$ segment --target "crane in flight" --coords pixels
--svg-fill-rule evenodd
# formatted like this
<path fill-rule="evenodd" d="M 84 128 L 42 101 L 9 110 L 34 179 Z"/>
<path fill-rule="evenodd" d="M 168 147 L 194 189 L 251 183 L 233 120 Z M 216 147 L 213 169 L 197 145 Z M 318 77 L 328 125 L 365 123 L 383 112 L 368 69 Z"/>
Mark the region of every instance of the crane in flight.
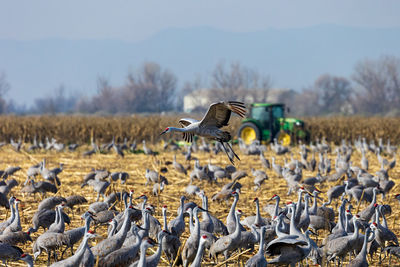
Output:
<path fill-rule="evenodd" d="M 160 135 L 171 132 L 183 132 L 183 139 L 187 142 L 193 142 L 193 137 L 196 135 L 220 142 L 232 164 L 234 164 L 234 158 L 240 159 L 234 151 L 228 142 L 231 140 L 231 135 L 229 132 L 221 130 L 222 126 L 227 126 L 232 112 L 237 114 L 242 117 L 245 117 L 246 109 L 244 103 L 236 101 L 230 101 L 226 102 L 223 101 L 211 104 L 206 114 L 200 121 L 190 118 L 185 118 L 178 120 L 182 127 L 183 128 L 167 127 Z"/>

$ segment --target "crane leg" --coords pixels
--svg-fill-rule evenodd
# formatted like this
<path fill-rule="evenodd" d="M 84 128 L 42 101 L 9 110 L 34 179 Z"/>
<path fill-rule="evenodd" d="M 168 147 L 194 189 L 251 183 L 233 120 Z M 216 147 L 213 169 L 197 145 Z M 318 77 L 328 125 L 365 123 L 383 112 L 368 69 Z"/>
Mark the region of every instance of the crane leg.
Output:
<path fill-rule="evenodd" d="M 240 159 L 236 153 L 234 151 L 232 147 L 229 143 L 226 143 L 229 148 L 234 155 L 239 161 Z"/>
<path fill-rule="evenodd" d="M 224 149 L 224 150 L 230 161 L 234 166 L 234 160 L 229 153 L 226 148 L 224 144 L 224 142 L 220 141 L 219 141 Z"/>

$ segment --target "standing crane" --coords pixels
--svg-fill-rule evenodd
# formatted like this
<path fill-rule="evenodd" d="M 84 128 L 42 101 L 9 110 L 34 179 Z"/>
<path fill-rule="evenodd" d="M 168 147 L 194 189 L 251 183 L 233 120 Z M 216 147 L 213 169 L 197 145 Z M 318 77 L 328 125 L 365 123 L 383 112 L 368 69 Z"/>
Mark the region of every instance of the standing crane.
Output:
<path fill-rule="evenodd" d="M 182 128 L 171 127 L 167 127 L 160 135 L 171 132 L 182 132 L 184 140 L 188 142 L 193 142 L 193 138 L 195 135 L 200 136 L 217 141 L 221 144 L 232 164 L 234 163 L 234 157 L 236 157 L 239 161 L 240 159 L 228 143 L 231 139 L 231 135 L 229 132 L 220 130 L 223 126 L 227 126 L 232 112 L 237 114 L 242 117 L 245 117 L 246 112 L 246 108 L 242 102 L 232 101 L 225 102 L 221 101 L 216 103 L 211 104 L 207 112 L 201 121 L 189 118 L 184 118 L 178 121 L 182 126 Z"/>

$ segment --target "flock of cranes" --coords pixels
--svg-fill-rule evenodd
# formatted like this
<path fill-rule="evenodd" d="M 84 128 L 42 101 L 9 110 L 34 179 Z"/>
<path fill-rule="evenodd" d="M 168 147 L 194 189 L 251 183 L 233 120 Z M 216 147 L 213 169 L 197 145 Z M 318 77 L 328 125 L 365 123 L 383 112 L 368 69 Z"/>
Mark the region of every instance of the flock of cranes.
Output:
<path fill-rule="evenodd" d="M 199 266 L 208 265 L 253 266 L 311 264 L 328 265 L 368 266 L 370 262 L 399 265 L 400 249 L 396 233 L 398 229 L 395 216 L 400 195 L 393 191 L 400 173 L 396 165 L 397 146 L 379 140 L 376 145 L 362 138 L 350 142 L 345 141 L 335 146 L 322 139 L 308 145 L 300 144 L 295 147 L 286 147 L 276 141 L 267 146 L 256 142 L 248 146 L 239 140 L 242 161 L 233 166 L 234 159 L 240 159 L 229 143 L 230 136 L 220 129 L 228 123 L 232 111 L 244 116 L 244 106 L 238 102 L 222 102 L 211 105 L 203 120 L 184 119 L 180 121 L 183 128 L 168 127 L 163 133 L 175 131 L 184 133 L 185 140 L 193 142 L 183 151 L 173 140 L 157 147 L 158 152 L 153 151 L 143 142 L 142 151 L 147 156 L 132 154 L 130 160 L 140 160 L 135 170 L 127 165 L 125 169 L 112 172 L 103 168 L 94 168 L 74 180 L 73 187 L 64 172 L 73 171 L 69 165 L 60 163 L 58 168 L 48 168 L 52 163 L 44 159 L 37 164 L 26 167 L 9 167 L 0 173 L 0 204 L 3 216 L 0 225 L 0 260 L 10 265 L 17 261 L 25 261 L 28 266 L 47 264 L 53 266 Z M 102 151 L 114 150 L 119 157 L 106 159 L 118 162 L 128 153 L 139 149 L 135 143 L 116 144 L 114 137 L 110 144 L 100 145 Z M 77 144 L 70 150 L 78 162 L 79 170 L 87 169 L 90 153 L 76 152 Z M 33 155 L 46 155 L 46 146 L 41 147 L 35 140 L 26 151 Z M 212 145 L 203 139 L 194 141 L 194 134 L 217 141 Z M 232 164 L 222 165 L 226 158 L 215 156 L 224 151 Z M 69 147 L 54 140 L 50 149 L 60 151 L 54 147 Z M 16 150 L 13 140 L 10 144 L 18 153 L 25 149 L 21 141 Z M 27 219 L 27 208 L 33 208 L 32 216 Z M 99 146 L 93 143 L 93 154 L 99 152 Z M 32 203 L 40 197 L 39 204 Z M 212 163 L 216 158 L 220 164 Z"/>

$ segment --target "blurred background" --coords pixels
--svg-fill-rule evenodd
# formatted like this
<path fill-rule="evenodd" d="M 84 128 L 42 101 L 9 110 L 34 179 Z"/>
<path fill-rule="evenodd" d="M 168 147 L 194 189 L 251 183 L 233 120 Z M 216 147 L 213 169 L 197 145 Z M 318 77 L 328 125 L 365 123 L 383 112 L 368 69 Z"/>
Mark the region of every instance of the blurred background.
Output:
<path fill-rule="evenodd" d="M 200 1 L 173 0 L 167 1 L 40 1 L 0 1 L 0 113 L 41 114 L 71 113 L 104 115 L 111 114 L 201 112 L 212 102 L 218 100 L 239 100 L 247 102 L 284 102 L 296 116 L 345 115 L 367 115 L 400 116 L 400 2 L 392 0 L 384 1 L 357 0 L 353 1 L 214 1 L 210 0 Z"/>

